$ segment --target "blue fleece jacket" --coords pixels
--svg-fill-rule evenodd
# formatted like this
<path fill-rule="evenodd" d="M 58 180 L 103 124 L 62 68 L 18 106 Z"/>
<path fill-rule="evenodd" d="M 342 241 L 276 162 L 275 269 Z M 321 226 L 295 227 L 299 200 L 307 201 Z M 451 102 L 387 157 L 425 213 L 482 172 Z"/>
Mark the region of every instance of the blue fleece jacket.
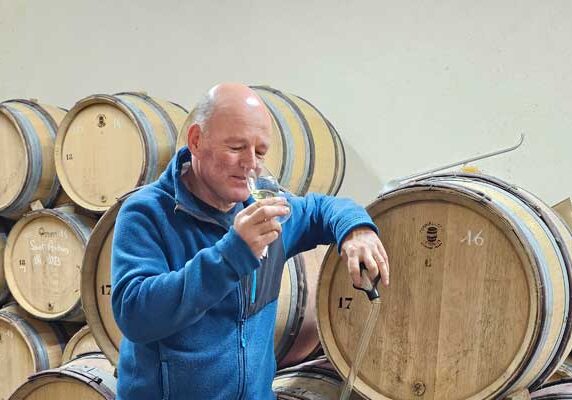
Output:
<path fill-rule="evenodd" d="M 241 399 L 262 400 L 276 399 L 271 387 L 276 368 L 273 339 L 278 295 L 284 263 L 288 258 L 321 244 L 338 243 L 355 227 L 366 225 L 378 230 L 365 211 L 350 200 L 314 194 L 303 197 L 290 197 L 292 217 L 284 223 L 282 236 L 269 246 L 268 255 L 261 263 L 232 227 L 225 226 L 208 214 L 187 190 L 180 179 L 182 167 L 192 158 L 189 151 L 184 148 L 177 152 L 166 170 L 157 181 L 144 187 L 125 200 L 117 217 L 112 248 L 112 303 L 115 319 L 124 336 L 120 346 L 118 374 L 117 400 L 217 400 Z M 251 197 L 244 206 L 253 202 Z"/>

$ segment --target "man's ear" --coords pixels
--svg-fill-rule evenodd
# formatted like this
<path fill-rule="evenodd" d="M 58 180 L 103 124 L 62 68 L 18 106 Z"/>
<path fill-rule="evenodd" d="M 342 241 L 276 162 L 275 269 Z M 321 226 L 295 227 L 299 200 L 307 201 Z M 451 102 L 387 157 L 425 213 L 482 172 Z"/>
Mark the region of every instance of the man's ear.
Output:
<path fill-rule="evenodd" d="M 190 127 L 188 132 L 187 143 L 189 149 L 192 154 L 197 154 L 200 150 L 202 138 L 200 126 L 196 123 L 193 123 Z"/>

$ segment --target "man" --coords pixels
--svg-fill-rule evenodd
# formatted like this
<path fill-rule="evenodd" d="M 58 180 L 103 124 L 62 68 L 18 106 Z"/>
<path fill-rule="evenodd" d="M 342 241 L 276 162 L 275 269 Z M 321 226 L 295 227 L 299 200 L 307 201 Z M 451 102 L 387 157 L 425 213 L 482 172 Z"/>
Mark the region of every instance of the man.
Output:
<path fill-rule="evenodd" d="M 158 181 L 141 189 L 125 201 L 116 220 L 112 256 L 112 302 L 115 318 L 123 334 L 118 369 L 118 400 L 189 400 L 234 399 L 267 400 L 275 398 L 271 386 L 276 367 L 273 349 L 274 325 L 280 281 L 285 260 L 316 245 L 337 242 L 354 284 L 361 285 L 359 263 L 363 261 L 372 279 L 380 270 L 385 286 L 389 283 L 387 255 L 376 233 L 376 227 L 363 209 L 350 201 L 315 194 L 290 198 L 291 217 L 281 226 L 275 218 L 289 212 L 281 199 L 267 199 L 256 203 L 249 195 L 246 178 L 250 169 L 259 170 L 270 145 L 271 119 L 261 99 L 245 85 L 228 83 L 215 86 L 198 105 L 195 120 L 188 133 L 188 148 L 180 149 Z"/>

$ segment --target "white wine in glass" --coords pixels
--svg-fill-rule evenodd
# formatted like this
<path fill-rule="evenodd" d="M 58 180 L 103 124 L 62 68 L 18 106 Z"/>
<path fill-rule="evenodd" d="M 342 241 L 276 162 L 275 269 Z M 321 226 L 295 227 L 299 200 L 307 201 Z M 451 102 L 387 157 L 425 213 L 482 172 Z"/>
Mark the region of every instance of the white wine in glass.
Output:
<path fill-rule="evenodd" d="M 263 173 L 257 174 L 253 169 L 249 173 L 247 180 L 249 189 L 253 198 L 257 201 L 269 198 L 280 197 L 287 199 L 286 194 L 273 175 Z M 286 215 L 277 217 L 278 222 L 282 224 L 290 218 L 290 212 Z M 286 201 L 286 206 L 290 209 L 290 204 Z"/>

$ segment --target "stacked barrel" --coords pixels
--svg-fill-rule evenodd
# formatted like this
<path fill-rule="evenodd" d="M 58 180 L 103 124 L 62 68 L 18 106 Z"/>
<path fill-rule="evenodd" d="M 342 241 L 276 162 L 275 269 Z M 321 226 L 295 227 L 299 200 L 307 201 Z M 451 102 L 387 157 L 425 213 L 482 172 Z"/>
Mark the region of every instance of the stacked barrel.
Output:
<path fill-rule="evenodd" d="M 115 398 L 114 366 L 117 362 L 121 334 L 113 318 L 111 304 L 110 258 L 114 223 L 122 202 L 133 190 L 158 178 L 179 146 L 184 145 L 193 116 L 177 104 L 150 97 L 144 93 L 128 92 L 111 95 L 92 95 L 78 101 L 69 111 L 27 100 L 11 100 L 0 103 L 0 253 L 0 328 L 0 399 L 28 399 L 43 392 L 45 398 Z M 341 185 L 345 166 L 343 147 L 335 129 L 313 105 L 299 97 L 267 87 L 255 87 L 273 117 L 273 151 L 267 157 L 268 169 L 278 177 L 281 184 L 299 195 L 313 191 L 335 194 Z M 277 359 L 281 367 L 291 366 L 321 354 L 315 310 L 315 290 L 325 246 L 287 260 L 283 274 L 275 338 Z"/>
<path fill-rule="evenodd" d="M 368 208 L 391 260 L 391 287 L 381 289 L 381 312 L 358 373 L 351 399 L 487 400 L 513 398 L 527 390 L 537 399 L 572 398 L 570 356 L 572 348 L 572 234 L 567 222 L 572 221 L 572 204 L 558 204 L 558 214 L 530 192 L 487 175 L 458 173 L 431 176 L 408 182 L 380 196 Z M 30 399 L 41 394 L 45 398 L 115 399 L 116 369 L 122 337 L 111 311 L 111 253 L 114 224 L 122 203 L 136 188 L 156 180 L 179 147 L 184 146 L 194 115 L 176 104 L 137 92 L 87 96 L 67 110 L 26 100 L 11 100 L 0 103 L 0 364 L 0 399 Z M 320 247 L 287 260 L 282 278 L 274 340 L 278 371 L 273 387 L 279 399 L 337 399 L 351 368 L 370 305 L 365 295 L 355 291 L 335 246 Z M 265 164 L 284 186 L 299 195 L 314 191 L 336 195 L 344 177 L 345 157 L 341 139 L 332 125 L 315 107 L 303 98 L 267 87 L 255 86 L 272 116 L 274 142 Z"/>
<path fill-rule="evenodd" d="M 80 281 L 86 246 L 101 213 L 111 206 L 124 192 L 152 181 L 158 177 L 175 151 L 176 136 L 188 112 L 175 104 L 158 100 L 141 93 L 121 93 L 114 95 L 94 95 L 81 100 L 69 111 L 27 100 L 12 100 L 0 103 L 0 215 L 4 222 L 0 227 L 0 246 L 2 269 L 0 275 L 0 302 L 8 304 L 0 310 L 0 357 L 3 367 L 0 373 L 0 399 L 27 399 L 33 393 L 43 393 L 51 398 L 115 398 L 115 381 L 112 364 L 102 353 L 85 321 L 85 314 L 81 302 Z"/>

